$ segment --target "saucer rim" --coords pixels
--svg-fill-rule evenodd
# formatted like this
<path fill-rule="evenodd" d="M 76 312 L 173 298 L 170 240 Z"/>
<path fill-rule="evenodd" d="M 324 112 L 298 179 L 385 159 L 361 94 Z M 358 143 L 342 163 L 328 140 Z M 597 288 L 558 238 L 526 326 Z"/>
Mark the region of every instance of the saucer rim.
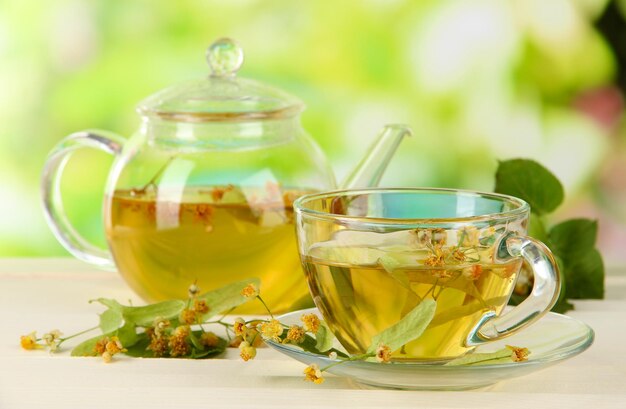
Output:
<path fill-rule="evenodd" d="M 580 343 L 572 346 L 566 351 L 549 355 L 534 359 L 532 357 L 525 361 L 517 362 L 477 365 L 464 365 L 448 366 L 437 363 L 421 361 L 394 361 L 387 363 L 383 363 L 367 361 L 361 361 L 345 362 L 349 364 L 356 364 L 365 368 L 374 368 L 383 365 L 387 367 L 394 366 L 405 368 L 416 368 L 440 371 L 469 371 L 473 372 L 480 371 L 490 371 L 495 369 L 520 368 L 525 368 L 540 365 L 547 365 L 565 360 L 571 358 L 580 354 L 589 348 L 595 341 L 595 331 L 589 325 L 582 321 L 572 317 L 563 314 L 552 312 L 548 312 L 539 322 L 548 317 L 553 317 L 562 320 L 575 322 L 579 325 L 586 327 L 588 334 L 587 339 Z M 326 355 L 318 354 L 300 349 L 296 346 L 289 344 L 282 344 L 263 337 L 264 341 L 271 347 L 280 352 L 293 353 L 306 356 L 324 361 L 330 364 L 343 361 L 340 359 L 331 359 Z M 315 313 L 320 314 L 318 308 L 309 308 L 285 313 L 275 318 L 281 321 L 287 317 L 295 316 L 299 314 Z M 527 327 L 524 331 L 528 331 Z"/>

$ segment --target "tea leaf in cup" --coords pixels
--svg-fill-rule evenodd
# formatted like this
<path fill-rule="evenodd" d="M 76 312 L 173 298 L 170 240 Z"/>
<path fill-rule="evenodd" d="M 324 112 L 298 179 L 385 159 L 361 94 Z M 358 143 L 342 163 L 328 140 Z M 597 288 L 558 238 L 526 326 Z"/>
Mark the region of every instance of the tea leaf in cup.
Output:
<path fill-rule="evenodd" d="M 473 365 L 488 363 L 492 363 L 495 361 L 499 361 L 505 359 L 509 362 L 511 362 L 511 350 L 507 348 L 504 348 L 497 351 L 489 353 L 470 353 L 462 357 L 453 360 L 446 363 L 445 366 Z"/>
<path fill-rule="evenodd" d="M 321 322 L 315 337 L 316 339 L 316 346 L 315 344 L 316 349 L 322 352 L 325 352 L 331 349 L 333 345 L 334 336 L 330 330 L 325 322 Z"/>
<path fill-rule="evenodd" d="M 372 342 L 367 352 L 371 354 L 375 352 L 379 345 L 383 344 L 387 346 L 393 351 L 397 350 L 405 344 L 420 337 L 433 318 L 436 310 L 436 301 L 432 299 L 424 299 L 412 310 L 400 320 L 394 324 L 373 337 Z"/>

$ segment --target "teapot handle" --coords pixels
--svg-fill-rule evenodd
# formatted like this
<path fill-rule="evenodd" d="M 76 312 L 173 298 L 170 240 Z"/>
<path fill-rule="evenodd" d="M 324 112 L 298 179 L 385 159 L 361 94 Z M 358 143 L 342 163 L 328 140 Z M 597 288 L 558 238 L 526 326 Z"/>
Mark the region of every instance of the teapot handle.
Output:
<path fill-rule="evenodd" d="M 102 268 L 114 270 L 115 266 L 111 253 L 91 244 L 77 232 L 68 219 L 64 210 L 60 187 L 63 170 L 72 153 L 81 148 L 95 148 L 116 156 L 121 153 L 125 139 L 111 132 L 96 130 L 88 130 L 71 134 L 61 141 L 50 153 L 44 166 L 41 183 L 42 198 L 46 220 L 53 233 L 66 250 L 79 259 Z"/>

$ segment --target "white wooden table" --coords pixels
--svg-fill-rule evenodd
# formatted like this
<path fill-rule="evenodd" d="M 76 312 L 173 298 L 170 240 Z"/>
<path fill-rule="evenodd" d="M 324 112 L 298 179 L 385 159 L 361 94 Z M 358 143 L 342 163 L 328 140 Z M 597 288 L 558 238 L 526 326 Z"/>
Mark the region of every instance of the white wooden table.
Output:
<path fill-rule="evenodd" d="M 239 359 L 237 350 L 229 350 L 222 358 L 207 360 L 157 359 L 139 359 L 123 357 L 108 365 L 95 358 L 72 358 L 67 351 L 51 355 L 42 351 L 24 351 L 19 346 L 19 336 L 35 330 L 42 332 L 57 328 L 68 334 L 96 325 L 100 307 L 86 303 L 90 298 L 105 297 L 141 303 L 116 273 L 98 271 L 78 261 L 70 259 L 0 259 L 0 409 L 31 408 L 215 408 L 243 407 L 266 408 L 338 407 L 381 408 L 579 408 L 626 408 L 626 271 L 611 271 L 607 279 L 607 300 L 576 302 L 576 310 L 571 315 L 590 324 L 596 332 L 596 341 L 588 351 L 570 360 L 536 373 L 479 390 L 463 392 L 425 392 L 364 389 L 344 378 L 328 375 L 325 383 L 318 385 L 303 381 L 303 365 L 266 348 L 260 349 L 256 359 L 246 363 Z"/>

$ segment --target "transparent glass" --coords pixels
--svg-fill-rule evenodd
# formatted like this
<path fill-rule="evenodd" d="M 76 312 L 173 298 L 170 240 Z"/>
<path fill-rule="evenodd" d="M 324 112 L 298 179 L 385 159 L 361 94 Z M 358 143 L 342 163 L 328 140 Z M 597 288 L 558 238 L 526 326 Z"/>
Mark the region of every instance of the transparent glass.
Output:
<path fill-rule="evenodd" d="M 296 222 L 300 256 L 314 302 L 345 349 L 352 354 L 364 353 L 370 347 L 373 337 L 395 323 L 426 299 L 436 300 L 436 313 L 424 333 L 392 354 L 394 360 L 446 361 L 465 354 L 478 345 L 508 336 L 536 321 L 555 304 L 560 290 L 559 272 L 551 253 L 544 245 L 526 235 L 530 207 L 520 199 L 502 195 L 442 189 L 367 189 L 306 195 L 295 202 Z M 534 287 L 530 297 L 511 311 L 502 314 L 511 294 L 523 260 L 528 262 L 534 273 Z"/>
<path fill-rule="evenodd" d="M 297 98 L 263 83 L 237 77 L 237 72 L 243 62 L 243 52 L 233 40 L 223 37 L 210 46 L 206 55 L 212 73 L 207 77 L 174 85 L 147 98 L 139 104 L 138 111 L 142 118 L 141 127 L 128 141 L 110 132 L 94 130 L 75 133 L 62 140 L 50 154 L 42 176 L 42 197 L 47 220 L 58 240 L 76 257 L 104 268 L 117 268 L 132 288 L 145 299 L 151 301 L 186 297 L 188 287 L 195 282 L 205 292 L 245 278 L 260 277 L 265 301 L 277 313 L 306 305 L 310 299 L 300 270 L 293 226 L 293 201 L 302 194 L 336 188 L 335 178 L 321 150 L 301 127 L 299 114 L 305 106 Z M 105 191 L 103 207 L 108 250 L 97 248 L 80 236 L 66 217 L 59 188 L 64 166 L 73 152 L 81 148 L 96 148 L 115 156 Z M 384 128 L 369 149 L 361 162 L 349 175 L 344 186 L 361 187 L 376 185 L 403 137 L 411 133 L 406 126 L 391 125 Z M 265 313 L 261 305 L 252 303 L 239 309 L 239 313 Z"/>
<path fill-rule="evenodd" d="M 304 351 L 296 345 L 278 343 L 269 338 L 265 338 L 265 342 L 271 347 L 282 353 L 307 365 L 316 364 L 321 368 L 328 367 L 328 372 L 349 378 L 366 387 L 418 390 L 465 390 L 479 388 L 527 375 L 564 361 L 586 351 L 594 342 L 594 332 L 587 324 L 567 316 L 549 312 L 543 319 L 521 332 L 515 334 L 505 340 L 481 345 L 474 350 L 478 353 L 493 352 L 503 348 L 508 344 L 526 347 L 531 351 L 527 361 L 519 362 L 501 362 L 492 364 L 447 366 L 440 363 L 407 361 L 384 363 L 364 361 L 342 361 L 323 355 Z M 289 313 L 276 318 L 286 325 L 301 325 L 300 317 L 306 313 L 318 313 L 317 308 Z M 335 349 L 343 349 L 340 345 L 334 344 Z"/>

